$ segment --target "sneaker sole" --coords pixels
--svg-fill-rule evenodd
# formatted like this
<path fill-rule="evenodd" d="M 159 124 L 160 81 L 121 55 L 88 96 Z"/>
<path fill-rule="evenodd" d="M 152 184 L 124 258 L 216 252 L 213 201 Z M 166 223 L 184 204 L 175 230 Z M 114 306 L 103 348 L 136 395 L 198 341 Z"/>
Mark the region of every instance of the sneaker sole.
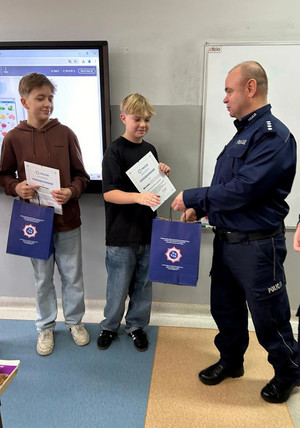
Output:
<path fill-rule="evenodd" d="M 98 349 L 101 350 L 106 350 L 112 345 L 110 344 L 108 345 L 104 347 L 105 346 L 100 346 L 97 344 Z"/>
<path fill-rule="evenodd" d="M 53 352 L 54 348 L 54 346 L 52 349 L 48 351 L 44 351 L 40 350 L 37 348 L 36 347 L 37 354 L 38 352 L 38 355 L 42 356 L 46 356 L 51 354 Z"/>
<path fill-rule="evenodd" d="M 75 340 L 73 336 L 72 336 L 74 343 L 78 346 L 84 346 L 90 343 L 90 337 L 83 342 L 81 341 Z"/>
<path fill-rule="evenodd" d="M 145 348 L 139 348 L 136 346 L 135 345 L 135 349 L 140 352 L 144 352 L 148 350 L 148 346 Z"/>
<path fill-rule="evenodd" d="M 78 346 L 85 346 L 89 344 L 90 343 L 90 339 L 88 342 L 83 343 L 75 342 L 74 340 L 74 343 Z"/>

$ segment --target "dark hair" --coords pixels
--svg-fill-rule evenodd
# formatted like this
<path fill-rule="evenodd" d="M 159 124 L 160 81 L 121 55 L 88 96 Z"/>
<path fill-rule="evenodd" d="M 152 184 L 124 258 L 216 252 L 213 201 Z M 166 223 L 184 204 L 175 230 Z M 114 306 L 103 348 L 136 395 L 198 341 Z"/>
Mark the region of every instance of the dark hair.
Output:
<path fill-rule="evenodd" d="M 19 92 L 21 96 L 21 97 L 25 97 L 29 95 L 31 91 L 35 88 L 38 88 L 44 86 L 48 86 L 53 94 L 55 93 L 56 89 L 55 85 L 48 79 L 45 75 L 36 73 L 32 73 L 22 77 L 22 78 L 19 83 Z"/>

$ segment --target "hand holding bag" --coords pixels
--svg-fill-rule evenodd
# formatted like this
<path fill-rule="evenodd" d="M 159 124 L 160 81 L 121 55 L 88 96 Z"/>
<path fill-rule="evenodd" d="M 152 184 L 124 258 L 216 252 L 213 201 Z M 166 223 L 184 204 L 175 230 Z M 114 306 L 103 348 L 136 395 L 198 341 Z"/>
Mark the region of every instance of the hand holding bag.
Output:
<path fill-rule="evenodd" d="M 182 285 L 196 286 L 198 278 L 199 260 L 201 237 L 201 223 L 189 223 L 158 218 L 153 219 L 150 255 L 150 281 Z"/>
<path fill-rule="evenodd" d="M 53 229 L 54 209 L 51 207 L 46 207 L 38 205 L 35 205 L 15 199 L 13 204 L 6 252 L 12 254 L 41 259 L 46 260 L 50 257 L 53 251 Z"/>

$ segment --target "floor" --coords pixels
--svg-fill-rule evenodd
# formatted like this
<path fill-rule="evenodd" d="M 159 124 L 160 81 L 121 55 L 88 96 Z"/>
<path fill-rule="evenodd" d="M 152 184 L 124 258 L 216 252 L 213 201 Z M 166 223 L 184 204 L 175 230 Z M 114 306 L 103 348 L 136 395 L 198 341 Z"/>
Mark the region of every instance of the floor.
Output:
<path fill-rule="evenodd" d="M 154 303 L 151 320 L 151 325 L 162 327 L 166 326 L 181 327 L 191 327 L 190 334 L 197 334 L 197 329 L 215 329 L 216 327 L 210 315 L 208 306 L 198 305 L 186 305 L 174 304 Z M 0 298 L 0 318 L 11 320 L 35 320 L 35 308 L 34 299 Z M 104 305 L 104 301 L 86 301 L 86 314 L 83 321 L 87 323 L 98 323 L 102 318 Z M 300 406 L 299 393 L 292 394 L 287 403 L 288 410 L 291 420 L 291 426 L 300 428 Z M 292 324 L 296 336 L 297 328 L 297 319 L 293 313 Z M 154 427 L 148 414 L 148 419 L 146 418 L 146 426 L 150 428 Z M 63 320 L 61 308 L 59 303 L 59 309 L 58 322 Z M 159 336 L 164 333 L 164 329 L 160 329 Z M 250 322 L 250 331 L 253 327 Z M 152 391 L 150 390 L 150 398 Z M 173 427 L 177 425 L 169 425 Z M 166 342 L 165 339 L 162 343 Z M 150 414 L 150 409 L 148 408 Z"/>

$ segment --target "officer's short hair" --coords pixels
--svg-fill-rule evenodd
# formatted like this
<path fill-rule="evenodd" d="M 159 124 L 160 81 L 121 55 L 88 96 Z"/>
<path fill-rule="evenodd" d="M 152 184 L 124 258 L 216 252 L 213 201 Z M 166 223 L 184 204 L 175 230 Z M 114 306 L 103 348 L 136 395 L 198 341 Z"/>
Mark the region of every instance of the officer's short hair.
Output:
<path fill-rule="evenodd" d="M 268 80 L 267 75 L 264 69 L 261 64 L 255 61 L 246 61 L 241 63 L 234 67 L 231 71 L 237 68 L 240 68 L 242 73 L 243 83 L 244 84 L 251 79 L 255 79 L 257 83 L 257 89 L 260 94 L 267 97 L 268 89 Z"/>

